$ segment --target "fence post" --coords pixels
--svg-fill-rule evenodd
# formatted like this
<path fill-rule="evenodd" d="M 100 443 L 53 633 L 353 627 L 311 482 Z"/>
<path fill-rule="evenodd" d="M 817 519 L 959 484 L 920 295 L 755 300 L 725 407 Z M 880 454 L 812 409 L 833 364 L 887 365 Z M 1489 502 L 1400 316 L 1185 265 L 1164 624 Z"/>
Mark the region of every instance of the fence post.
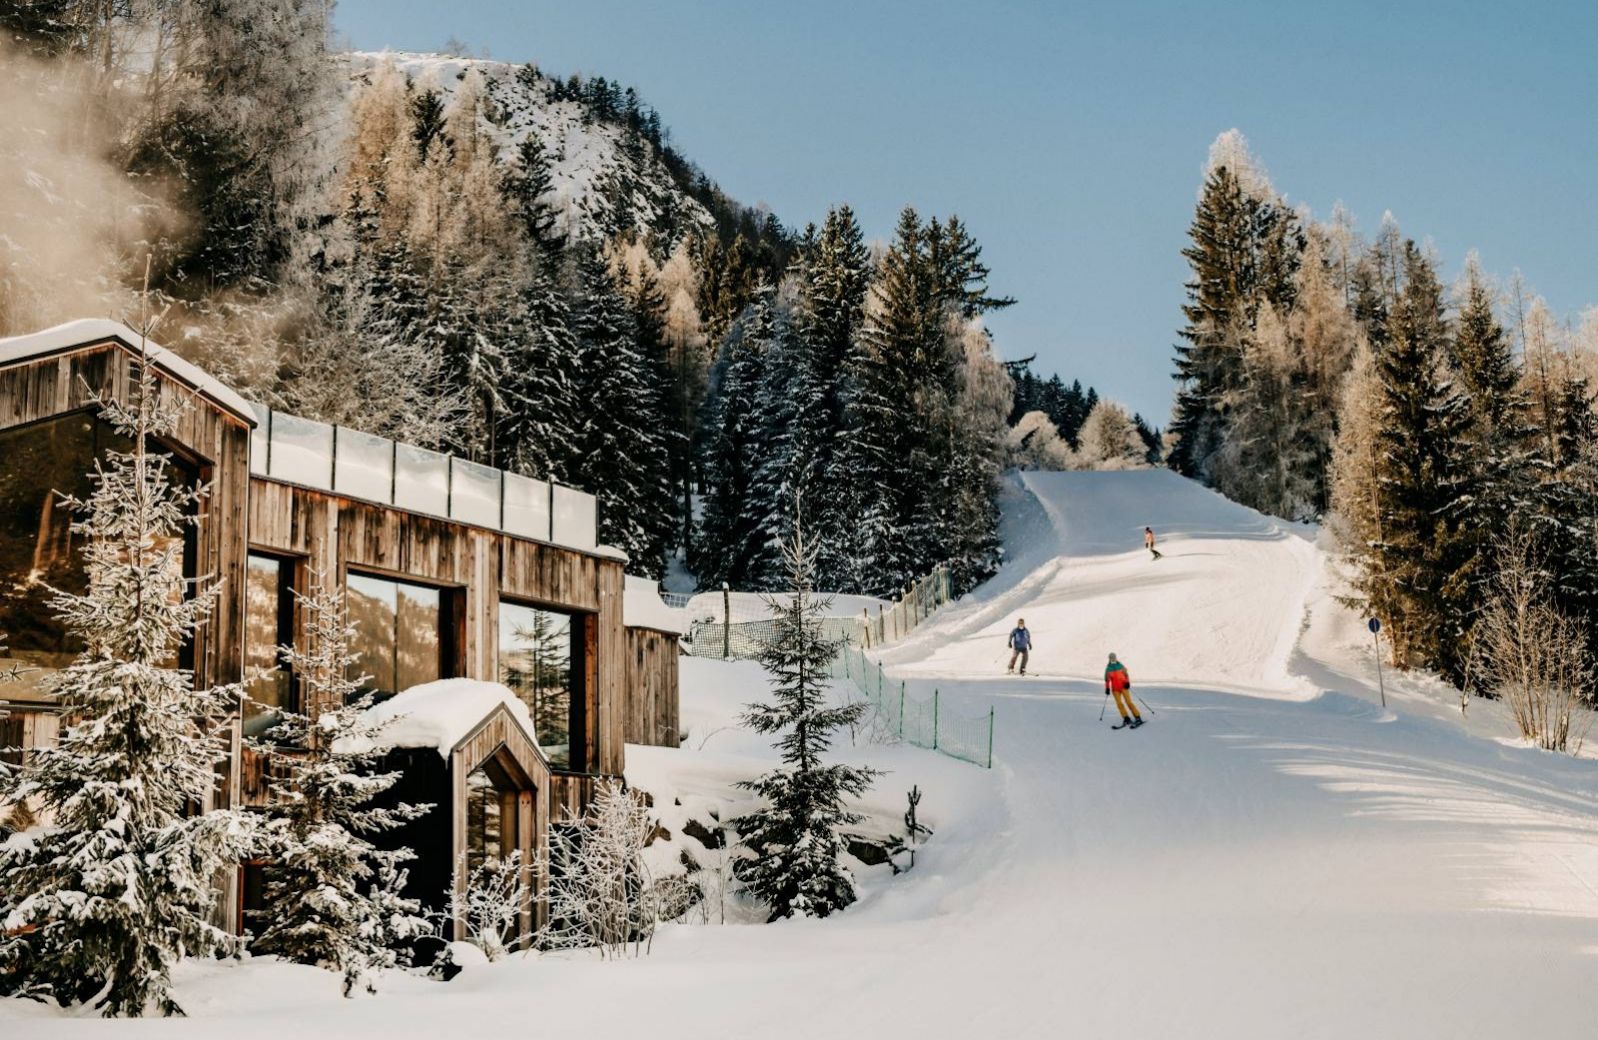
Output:
<path fill-rule="evenodd" d="M 722 587 L 724 602 L 724 620 L 723 659 L 730 658 L 730 585 L 724 580 Z"/>
<path fill-rule="evenodd" d="M 883 690 L 883 669 L 880 660 L 877 665 L 877 702 L 880 706 L 882 702 Z"/>
<path fill-rule="evenodd" d="M 901 682 L 901 695 L 899 707 L 898 736 L 902 741 L 904 734 L 905 702 L 905 686 Z"/>
<path fill-rule="evenodd" d="M 864 639 L 864 644 L 868 649 L 871 645 L 871 638 L 872 636 L 869 612 L 869 607 L 862 607 L 863 620 L 862 620 Z"/>
<path fill-rule="evenodd" d="M 937 750 L 939 746 L 938 732 L 939 722 L 939 691 L 935 687 L 934 694 L 933 714 L 934 718 L 934 731 L 932 749 Z"/>
<path fill-rule="evenodd" d="M 994 707 L 990 705 L 989 729 L 987 763 L 987 768 L 991 769 L 992 764 L 993 744 L 994 712 Z"/>

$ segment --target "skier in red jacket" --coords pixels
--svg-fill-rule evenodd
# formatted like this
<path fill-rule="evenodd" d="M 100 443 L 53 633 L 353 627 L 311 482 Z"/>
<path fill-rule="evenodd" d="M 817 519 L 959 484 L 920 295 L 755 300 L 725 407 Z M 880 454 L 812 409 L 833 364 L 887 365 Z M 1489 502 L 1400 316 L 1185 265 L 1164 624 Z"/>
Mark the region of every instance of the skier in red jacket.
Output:
<path fill-rule="evenodd" d="M 1143 721 L 1134 702 L 1130 687 L 1130 679 L 1127 670 L 1114 653 L 1110 653 L 1105 673 L 1105 685 L 1106 695 L 1114 697 L 1116 706 L 1122 718 L 1121 724 L 1111 727 L 1117 729 L 1127 727 L 1136 728 L 1142 725 Z"/>

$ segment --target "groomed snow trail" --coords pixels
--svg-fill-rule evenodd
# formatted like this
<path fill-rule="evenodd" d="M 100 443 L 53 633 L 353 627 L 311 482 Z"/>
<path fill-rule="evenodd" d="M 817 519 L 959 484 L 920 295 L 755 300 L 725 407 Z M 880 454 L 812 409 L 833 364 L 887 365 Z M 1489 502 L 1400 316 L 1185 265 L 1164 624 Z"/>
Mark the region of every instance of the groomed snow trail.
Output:
<path fill-rule="evenodd" d="M 991 953 L 971 967 L 997 995 L 989 1021 L 1004 1033 L 1046 1035 L 1048 1021 L 1089 1036 L 1506 1036 L 1532 1025 L 1537 1035 L 1591 1035 L 1591 1008 L 1577 994 L 1598 969 L 1598 780 L 1593 764 L 1466 736 L 1448 722 L 1383 711 L 1364 687 L 1324 692 L 1290 671 L 1357 674 L 1369 660 L 1311 660 L 1298 643 L 1308 603 L 1328 611 L 1324 561 L 1305 530 L 1270 520 L 1165 471 L 1106 474 L 1026 474 L 1005 510 L 1010 562 L 996 579 L 887 655 L 891 673 L 940 689 L 950 710 L 997 708 L 996 744 L 1008 827 L 990 872 L 973 884 L 965 913 Z M 1098 722 L 1105 655 L 1113 649 L 1129 667 L 1137 694 L 1156 710 L 1142 730 L 1113 732 Z M 1033 677 L 1004 677 L 1005 636 L 1020 616 L 1034 632 Z M 1159 533 L 1165 558 L 1154 562 L 1140 544 L 1145 523 Z"/>
<path fill-rule="evenodd" d="M 179 993 L 192 1017 L 179 1023 L 75 1021 L 13 1001 L 0 1006 L 0 1036 L 362 1037 L 579 1035 L 600 1038 L 988 1038 L 1592 1037 L 1592 980 L 1598 977 L 1598 765 L 1516 746 L 1483 706 L 1465 729 L 1423 682 L 1399 680 L 1388 712 L 1362 678 L 1371 666 L 1357 621 L 1334 602 L 1313 532 L 1268 520 L 1164 471 L 1118 474 L 1029 474 L 1006 495 L 1004 532 L 1009 561 L 997 577 L 888 654 L 889 674 L 943 694 L 948 711 L 997 712 L 997 764 L 991 772 L 906 746 L 843 746 L 838 754 L 888 770 L 867 800 L 870 813 L 891 822 L 912 783 L 924 791 L 923 816 L 938 832 L 907 876 L 863 872 L 863 900 L 835 918 L 764 926 L 674 926 L 661 930 L 651 957 L 612 964 L 579 955 L 475 966 L 447 985 L 394 976 L 378 997 L 340 1001 L 333 975 L 273 961 L 185 966 Z M 667 827 L 681 832 L 680 805 L 721 796 L 771 764 L 765 741 L 730 724 L 764 683 L 755 664 L 683 661 L 684 749 L 628 748 L 629 778 L 652 792 Z M 1142 730 L 1113 732 L 1101 722 L 1103 656 L 1113 649 L 1129 666 L 1136 692 L 1157 710 Z M 1035 632 L 1034 677 L 1004 676 L 1004 637 L 1019 614 Z M 1157 530 L 1166 559 L 1154 563 L 1140 547 L 1145 523 Z"/>

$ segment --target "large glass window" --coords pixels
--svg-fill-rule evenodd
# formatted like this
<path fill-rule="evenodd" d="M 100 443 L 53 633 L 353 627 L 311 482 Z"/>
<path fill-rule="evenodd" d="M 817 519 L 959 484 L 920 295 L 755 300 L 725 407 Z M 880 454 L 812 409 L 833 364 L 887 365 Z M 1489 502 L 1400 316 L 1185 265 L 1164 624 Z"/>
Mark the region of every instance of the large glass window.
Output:
<path fill-rule="evenodd" d="M 468 873 L 488 862 L 505 858 L 519 848 L 517 803 L 518 789 L 505 769 L 496 761 L 490 760 L 467 776 L 466 830 L 466 852 Z"/>
<path fill-rule="evenodd" d="M 279 653 L 279 647 L 293 643 L 293 561 L 252 551 L 248 556 L 246 583 L 245 673 L 254 677 L 247 688 L 249 699 L 243 709 L 243 729 L 246 736 L 259 736 L 278 723 L 282 710 L 293 710 L 293 679 L 288 663 Z"/>
<path fill-rule="evenodd" d="M 585 768 L 582 750 L 583 720 L 583 664 L 581 630 L 581 616 L 502 601 L 499 610 L 499 680 L 515 692 L 527 706 L 534 722 L 537 740 L 553 768 L 579 770 Z"/>
<path fill-rule="evenodd" d="M 447 595 L 436 588 L 351 572 L 347 581 L 347 608 L 357 630 L 352 648 L 361 655 L 352 667 L 356 673 L 369 676 L 366 686 L 381 698 L 448 675 L 452 651 Z"/>
<path fill-rule="evenodd" d="M 0 671 L 18 664 L 29 670 L 5 690 L 6 697 L 19 702 L 49 701 L 44 683 L 50 673 L 66 666 L 80 650 L 49 606 L 50 588 L 81 594 L 87 585 L 83 567 L 81 537 L 70 529 L 75 513 L 63 501 L 62 495 L 85 498 L 94 490 L 89 474 L 108 450 L 126 451 L 131 443 L 90 412 L 80 412 L 0 432 L 0 634 L 0 642 L 9 648 L 0 655 Z M 184 575 L 194 575 L 193 528 L 180 532 L 187 542 L 183 557 Z M 196 475 L 174 463 L 168 476 L 176 483 L 193 484 Z"/>

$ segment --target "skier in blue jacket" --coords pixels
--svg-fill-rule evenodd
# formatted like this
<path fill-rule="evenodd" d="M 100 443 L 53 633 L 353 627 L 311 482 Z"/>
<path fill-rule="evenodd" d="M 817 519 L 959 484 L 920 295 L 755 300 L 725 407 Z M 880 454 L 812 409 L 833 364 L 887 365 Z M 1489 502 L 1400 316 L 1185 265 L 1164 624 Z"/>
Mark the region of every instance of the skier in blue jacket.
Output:
<path fill-rule="evenodd" d="M 1027 628 L 1024 619 L 1018 619 L 1017 624 L 1008 637 L 1008 645 L 1013 652 L 1006 672 L 1015 672 L 1018 659 L 1020 666 L 1020 674 L 1025 676 L 1029 654 L 1032 644 L 1030 632 Z"/>

